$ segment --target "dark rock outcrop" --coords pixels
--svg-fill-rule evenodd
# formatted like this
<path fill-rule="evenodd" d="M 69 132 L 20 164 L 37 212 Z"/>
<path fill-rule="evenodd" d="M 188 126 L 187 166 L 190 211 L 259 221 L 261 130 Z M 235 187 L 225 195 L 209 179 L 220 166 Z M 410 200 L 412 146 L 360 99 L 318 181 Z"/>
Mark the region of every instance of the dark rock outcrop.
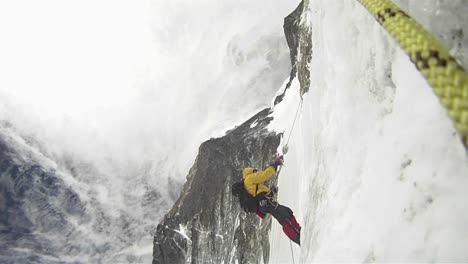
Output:
<path fill-rule="evenodd" d="M 156 235 L 154 239 L 153 263 L 260 263 L 262 258 L 266 264 L 269 258 L 269 244 L 268 237 L 271 224 L 271 216 L 261 220 L 254 214 L 245 214 L 240 208 L 236 199 L 231 193 L 231 185 L 242 178 L 241 170 L 245 167 L 250 166 L 261 168 L 265 167 L 275 154 L 280 141 L 280 135 L 270 132 L 265 128 L 272 118 L 268 116 L 270 109 L 265 109 L 240 126 L 228 132 L 224 137 L 208 140 L 201 145 L 196 161 L 190 171 L 180 197 L 172 209 L 158 226 Z"/>
<path fill-rule="evenodd" d="M 286 91 L 291 85 L 294 78 L 298 77 L 301 89 L 301 96 L 305 94 L 308 90 L 310 85 L 310 73 L 309 64 L 312 58 L 312 35 L 311 28 L 306 23 L 308 12 L 308 0 L 303 0 L 293 12 L 285 18 L 283 27 L 285 35 L 290 51 L 290 58 L 292 67 L 289 80 L 283 93 L 275 98 L 275 105 L 281 101 Z"/>

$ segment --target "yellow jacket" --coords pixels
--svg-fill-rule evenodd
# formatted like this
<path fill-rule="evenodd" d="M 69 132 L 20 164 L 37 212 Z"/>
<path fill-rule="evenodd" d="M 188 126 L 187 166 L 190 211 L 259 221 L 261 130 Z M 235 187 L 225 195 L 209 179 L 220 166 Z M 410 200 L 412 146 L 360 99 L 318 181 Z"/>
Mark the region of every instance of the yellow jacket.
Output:
<path fill-rule="evenodd" d="M 270 189 L 262 183 L 264 182 L 270 178 L 275 172 L 275 168 L 273 166 L 269 166 L 269 167 L 262 171 L 254 172 L 254 168 L 250 168 L 250 167 L 243 169 L 244 186 L 248 193 L 255 197 L 260 193 L 263 192 L 269 193 Z"/>

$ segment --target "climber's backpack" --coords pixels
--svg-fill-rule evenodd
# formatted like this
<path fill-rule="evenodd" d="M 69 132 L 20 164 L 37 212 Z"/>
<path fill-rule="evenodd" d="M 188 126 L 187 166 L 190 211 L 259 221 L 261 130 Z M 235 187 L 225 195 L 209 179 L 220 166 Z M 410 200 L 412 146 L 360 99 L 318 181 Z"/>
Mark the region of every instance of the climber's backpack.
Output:
<path fill-rule="evenodd" d="M 237 182 L 232 185 L 232 194 L 237 197 L 238 197 L 241 208 L 246 212 L 256 212 L 258 209 L 258 203 L 257 199 L 249 194 L 244 187 L 244 180 L 240 180 L 242 181 Z M 257 187 L 258 189 L 258 184 Z"/>

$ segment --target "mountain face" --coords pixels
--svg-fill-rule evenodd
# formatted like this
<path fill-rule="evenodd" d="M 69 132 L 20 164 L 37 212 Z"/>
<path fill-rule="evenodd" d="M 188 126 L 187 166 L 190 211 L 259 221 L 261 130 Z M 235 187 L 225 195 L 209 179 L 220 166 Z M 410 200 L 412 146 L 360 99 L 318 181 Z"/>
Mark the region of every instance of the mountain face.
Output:
<path fill-rule="evenodd" d="M 292 80 L 296 77 L 296 73 L 300 84 L 301 90 L 301 96 L 308 91 L 310 84 L 310 70 L 308 65 L 312 57 L 312 34 L 310 26 L 306 24 L 307 18 L 307 14 L 308 0 L 303 0 L 293 12 L 284 19 L 284 30 L 287 42 L 290 49 L 290 53 L 292 68 L 290 79 L 287 87 L 291 86 Z"/>
<path fill-rule="evenodd" d="M 302 95 L 308 91 L 310 83 L 310 71 L 309 66 L 312 56 L 312 33 L 310 27 L 305 23 L 307 14 L 308 0 L 303 0 L 294 11 L 285 18 L 283 27 L 285 35 L 290 51 L 290 57 L 292 68 L 289 80 L 283 93 L 275 98 L 274 104 L 281 102 L 287 89 L 292 85 L 292 81 L 297 77 L 300 83 L 301 95 Z"/>
<path fill-rule="evenodd" d="M 275 155 L 281 139 L 281 135 L 269 131 L 265 128 L 273 118 L 269 116 L 272 110 L 268 108 L 261 111 L 241 125 L 228 132 L 223 137 L 209 140 L 205 142 L 200 146 L 197 158 L 187 177 L 187 181 L 177 202 L 159 225 L 154 238 L 153 259 L 153 264 L 172 263 L 262 263 L 268 263 L 270 247 L 269 242 L 269 235 L 272 219 L 269 215 L 262 220 L 254 214 L 246 214 L 241 210 L 236 197 L 231 195 L 231 185 L 242 178 L 241 170 L 248 166 L 264 169 Z M 301 19 L 305 6 L 302 1 L 295 11 L 285 18 L 284 28 L 287 41 L 290 48 L 292 69 L 290 79 L 285 91 L 289 88 L 296 75 L 302 76 L 301 87 L 308 87 L 309 72 L 307 66 L 311 56 L 311 34 L 307 27 L 302 26 Z M 284 93 L 275 98 L 275 105 L 282 101 Z M 306 46 L 300 44 L 310 43 Z M 274 181 L 275 175 L 270 181 Z M 303 89 L 302 94 L 307 91 Z"/>
<path fill-rule="evenodd" d="M 34 139 L 21 136 L 11 125 L 0 122 L 0 263 L 4 264 L 15 263 L 100 263 L 104 260 L 116 263 L 139 263 L 143 262 L 136 254 L 123 252 L 119 254 L 114 253 L 129 247 L 129 244 L 139 240 L 142 234 L 135 228 L 145 223 L 136 216 L 129 215 L 122 212 L 112 215 L 106 207 L 90 195 L 88 187 L 77 180 L 74 173 L 83 173 L 84 168 L 76 167 L 71 160 L 69 165 L 59 164 L 48 156 Z M 90 172 L 95 177 L 99 176 L 89 167 Z M 70 167 L 68 171 L 62 169 L 66 166 Z"/>
<path fill-rule="evenodd" d="M 0 254 L 2 263 L 34 263 L 47 261 L 41 256 L 58 254 L 65 252 L 71 253 L 75 250 L 71 244 L 66 242 L 68 235 L 73 232 L 74 227 L 68 219 L 72 217 L 82 217 L 84 206 L 79 197 L 74 191 L 66 187 L 53 168 L 48 168 L 42 157 L 25 143 L 22 139 L 11 135 L 3 127 L 0 132 Z M 54 236 L 57 232 L 66 235 Z M 48 259 L 47 263 L 56 263 Z"/>
<path fill-rule="evenodd" d="M 268 237 L 271 224 L 271 216 L 262 220 L 254 214 L 247 214 L 243 212 L 237 202 L 237 198 L 232 196 L 230 186 L 242 178 L 241 170 L 248 166 L 263 168 L 268 165 L 275 153 L 280 141 L 280 136 L 265 129 L 272 117 L 268 117 L 270 110 L 265 109 L 240 126 L 230 131 L 223 137 L 206 141 L 200 146 L 198 155 L 194 164 L 189 173 L 180 197 L 172 209 L 158 226 L 154 240 L 153 263 L 231 263 L 236 260 L 240 263 L 260 263 L 262 258 L 267 262 L 269 257 L 269 244 Z"/>

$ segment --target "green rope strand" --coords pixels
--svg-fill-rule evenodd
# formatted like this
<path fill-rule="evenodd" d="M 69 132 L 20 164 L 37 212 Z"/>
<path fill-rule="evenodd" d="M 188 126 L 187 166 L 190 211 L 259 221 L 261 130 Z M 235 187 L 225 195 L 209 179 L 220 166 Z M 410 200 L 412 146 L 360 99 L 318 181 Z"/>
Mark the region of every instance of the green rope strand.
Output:
<path fill-rule="evenodd" d="M 422 26 L 389 0 L 358 0 L 393 37 L 409 56 L 412 61 L 428 82 L 442 103 L 446 108 L 450 117 L 454 122 L 456 128 L 466 148 L 468 145 L 468 74 L 465 70 L 433 36 L 427 31 Z"/>

